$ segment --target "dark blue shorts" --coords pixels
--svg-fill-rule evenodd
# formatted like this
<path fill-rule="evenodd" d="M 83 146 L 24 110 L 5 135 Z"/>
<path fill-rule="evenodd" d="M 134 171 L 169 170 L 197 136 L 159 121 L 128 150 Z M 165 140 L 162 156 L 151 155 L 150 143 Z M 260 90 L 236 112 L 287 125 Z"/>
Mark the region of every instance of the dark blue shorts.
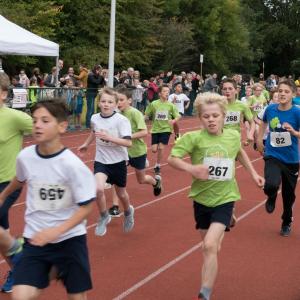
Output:
<path fill-rule="evenodd" d="M 196 223 L 196 229 L 200 229 L 205 230 L 209 228 L 210 224 L 215 222 L 224 224 L 225 226 L 229 228 L 230 227 L 230 223 L 231 217 L 233 212 L 234 202 L 230 202 L 214 207 L 208 207 L 201 204 L 195 201 L 194 202 L 193 206 L 194 208 L 194 216 Z"/>
<path fill-rule="evenodd" d="M 94 174 L 99 173 L 103 173 L 107 175 L 107 179 L 106 182 L 112 184 L 114 184 L 119 187 L 126 187 L 127 179 L 127 170 L 126 161 L 122 161 L 114 164 L 103 164 L 95 160 L 94 165 Z"/>
<path fill-rule="evenodd" d="M 169 132 L 165 132 L 161 133 L 152 133 L 151 136 L 152 138 L 151 145 L 161 144 L 168 145 L 169 140 L 171 133 Z"/>
<path fill-rule="evenodd" d="M 136 157 L 133 158 L 129 157 L 129 165 L 138 170 L 144 170 L 146 165 L 146 162 L 147 154 L 146 154 Z"/>
<path fill-rule="evenodd" d="M 20 190 L 17 190 L 8 196 L 5 200 L 3 204 L 0 208 L 0 226 L 4 228 L 4 229 L 8 229 L 9 227 L 9 215 L 8 213 L 10 208 L 16 201 L 20 195 L 22 189 L 18 189 Z M 1 192 L 8 186 L 9 182 L 4 182 L 0 183 L 0 192 Z"/>
<path fill-rule="evenodd" d="M 23 254 L 20 261 L 16 264 L 13 275 L 14 281 L 14 285 L 27 285 L 43 289 L 49 285 L 49 273 L 53 266 L 57 271 L 57 278 L 61 280 L 66 288 L 68 294 L 79 293 L 92 289 L 92 283 L 91 279 L 87 245 L 86 239 L 86 235 L 80 235 L 55 244 L 48 244 L 42 247 L 31 245 L 25 238 L 25 243 L 23 249 Z"/>

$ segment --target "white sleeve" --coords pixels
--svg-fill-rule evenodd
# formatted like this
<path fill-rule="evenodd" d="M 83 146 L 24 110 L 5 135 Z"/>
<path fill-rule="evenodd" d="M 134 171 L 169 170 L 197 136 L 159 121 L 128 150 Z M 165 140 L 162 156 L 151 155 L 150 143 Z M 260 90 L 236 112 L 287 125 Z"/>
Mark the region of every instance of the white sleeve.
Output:
<path fill-rule="evenodd" d="M 118 123 L 118 124 L 120 136 L 121 138 L 126 137 L 131 137 L 132 135 L 131 125 L 129 120 L 128 119 L 124 117 L 125 118 Z"/>
<path fill-rule="evenodd" d="M 20 153 L 17 157 L 16 164 L 16 177 L 19 182 L 23 182 L 26 181 L 27 177 L 26 174 L 25 167 L 22 162 L 22 159 L 20 157 Z"/>
<path fill-rule="evenodd" d="M 184 102 L 186 102 L 190 101 L 190 100 L 184 93 L 184 100 L 183 98 Z"/>
<path fill-rule="evenodd" d="M 258 113 L 257 117 L 259 120 L 263 120 L 264 115 L 267 107 L 266 107 Z"/>
<path fill-rule="evenodd" d="M 78 158 L 78 160 L 74 162 L 74 165 L 72 165 L 70 180 L 70 184 L 72 192 L 73 200 L 74 198 L 75 202 L 79 204 L 82 203 L 92 200 L 96 198 L 96 183 L 95 178 L 93 174 L 87 166 Z"/>

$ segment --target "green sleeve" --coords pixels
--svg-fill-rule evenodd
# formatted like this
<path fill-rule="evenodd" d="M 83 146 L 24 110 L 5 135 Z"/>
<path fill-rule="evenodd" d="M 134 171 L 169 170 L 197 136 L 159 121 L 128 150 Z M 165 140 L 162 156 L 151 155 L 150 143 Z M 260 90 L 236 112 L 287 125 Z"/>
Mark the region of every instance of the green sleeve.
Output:
<path fill-rule="evenodd" d="M 173 147 L 171 151 L 171 156 L 175 157 L 182 158 L 187 155 L 189 155 L 192 153 L 193 147 L 192 138 L 190 134 L 189 133 L 185 133 L 180 139 L 178 139 L 176 143 Z"/>
<path fill-rule="evenodd" d="M 151 117 L 153 113 L 153 106 L 151 102 L 147 107 L 145 113 L 146 116 Z"/>
<path fill-rule="evenodd" d="M 172 105 L 172 118 L 174 119 L 179 117 L 180 116 L 179 112 L 177 108 L 173 103 Z"/>
<path fill-rule="evenodd" d="M 148 128 L 147 127 L 143 116 L 141 112 L 137 111 L 136 110 L 135 118 L 137 126 L 138 131 L 139 130 L 143 130 Z"/>
<path fill-rule="evenodd" d="M 253 119 L 253 115 L 250 109 L 247 105 L 245 105 L 244 114 L 246 120 L 248 121 L 252 121 Z"/>
<path fill-rule="evenodd" d="M 33 124 L 32 118 L 27 114 L 23 112 L 17 112 L 19 113 L 15 116 L 17 117 L 16 123 L 18 127 L 18 131 L 19 130 L 25 134 L 31 134 L 32 130 Z"/>

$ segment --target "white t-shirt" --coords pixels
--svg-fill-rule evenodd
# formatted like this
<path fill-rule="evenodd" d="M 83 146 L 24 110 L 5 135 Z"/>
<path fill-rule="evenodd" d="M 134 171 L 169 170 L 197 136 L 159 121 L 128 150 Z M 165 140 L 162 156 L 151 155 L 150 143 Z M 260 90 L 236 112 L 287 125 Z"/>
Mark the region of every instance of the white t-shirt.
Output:
<path fill-rule="evenodd" d="M 266 110 L 267 106 L 262 109 L 264 110 L 262 110 L 258 113 L 257 118 L 262 121 Z M 267 126 L 267 127 L 264 134 L 263 139 L 266 140 L 269 132 L 269 126 Z"/>
<path fill-rule="evenodd" d="M 120 138 L 131 138 L 131 134 L 132 136 L 130 121 L 125 117 L 119 113 L 115 113 L 108 117 L 103 117 L 100 113 L 92 115 L 91 120 L 91 126 L 95 132 L 102 130 L 106 131 L 109 135 Z M 118 145 L 114 143 L 105 141 L 100 139 L 101 138 L 96 138 L 96 148 L 95 161 L 105 164 L 114 164 L 128 159 L 128 155 L 127 148 L 123 146 Z"/>
<path fill-rule="evenodd" d="M 26 181 L 27 185 L 25 220 L 24 237 L 31 239 L 34 234 L 44 229 L 56 227 L 72 217 L 79 208 L 79 206 L 96 198 L 96 185 L 94 175 L 84 163 L 72 152 L 66 148 L 54 155 L 44 156 L 38 153 L 36 144 L 22 150 L 17 157 L 16 176 L 20 182 Z M 86 220 L 61 235 L 53 244 L 70 238 L 76 236 L 86 234 Z"/>
<path fill-rule="evenodd" d="M 184 114 L 184 103 L 190 101 L 190 100 L 184 93 L 178 94 L 174 93 L 170 95 L 169 96 L 168 101 L 174 104 L 177 108 L 179 112 L 180 113 Z"/>

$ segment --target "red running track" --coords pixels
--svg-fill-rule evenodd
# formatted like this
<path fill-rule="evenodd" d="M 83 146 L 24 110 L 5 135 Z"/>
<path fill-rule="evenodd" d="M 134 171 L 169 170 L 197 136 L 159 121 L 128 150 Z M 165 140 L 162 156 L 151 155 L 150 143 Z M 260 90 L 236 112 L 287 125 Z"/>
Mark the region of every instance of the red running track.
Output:
<path fill-rule="evenodd" d="M 129 299 L 134 300 L 185 300 L 194 299 L 200 286 L 200 275 L 202 260 L 200 235 L 194 228 L 192 204 L 187 195 L 191 179 L 187 174 L 174 170 L 166 163 L 162 169 L 164 191 L 158 198 L 153 196 L 151 187 L 137 184 L 133 171 L 129 167 L 128 190 L 132 202 L 136 209 L 136 224 L 133 231 L 127 235 L 122 232 L 122 217 L 113 219 L 108 228 L 107 234 L 103 237 L 95 237 L 94 228 L 98 215 L 96 207 L 88 222 L 88 239 L 94 287 L 89 293 L 89 300 Z M 250 177 L 241 166 L 237 166 L 237 177 L 243 199 L 236 204 L 236 212 L 240 220 L 234 229 L 226 233 L 219 259 L 219 272 L 211 300 L 266 300 L 273 299 L 300 300 L 300 287 L 299 283 L 300 273 L 299 263 L 300 259 L 300 235 L 298 215 L 300 210 L 296 204 L 294 212 L 295 219 L 290 237 L 284 238 L 279 235 L 281 208 L 281 198 L 279 194 L 276 210 L 271 216 L 264 212 L 264 193 L 255 186 Z M 23 226 L 24 194 L 10 211 L 11 228 L 14 234 L 21 234 Z M 60 283 L 53 282 L 49 288 L 42 292 L 41 300 L 59 300 L 66 299 L 65 291 Z M 88 135 L 87 131 L 78 133 L 68 133 L 63 138 L 64 144 L 75 151 Z M 182 132 L 198 129 L 199 121 L 195 118 L 185 118 L 180 123 Z M 256 169 L 263 174 L 263 161 L 259 154 L 250 148 L 246 149 Z M 94 147 L 90 148 L 84 160 L 92 169 L 94 152 Z M 148 156 L 150 163 L 149 173 L 152 173 L 154 157 L 149 149 Z M 1 260 L 2 274 L 6 272 L 8 266 Z M 165 152 L 165 160 L 170 152 L 171 144 Z M 25 146 L 33 142 L 29 137 L 25 142 Z M 1 295 L 0 299 L 9 299 L 8 295 Z M 146 140 L 150 146 L 150 137 Z"/>

